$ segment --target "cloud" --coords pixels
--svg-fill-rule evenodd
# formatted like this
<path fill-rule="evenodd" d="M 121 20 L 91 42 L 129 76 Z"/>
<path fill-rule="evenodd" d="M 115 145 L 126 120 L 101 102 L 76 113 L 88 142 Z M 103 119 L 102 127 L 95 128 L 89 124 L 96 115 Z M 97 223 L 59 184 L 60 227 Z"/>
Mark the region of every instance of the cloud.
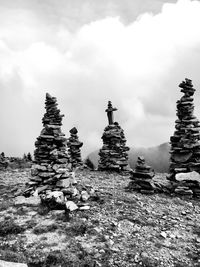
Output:
<path fill-rule="evenodd" d="M 134 21 L 130 23 L 124 23 L 119 12 L 117 16 L 97 19 L 81 26 L 75 31 L 71 31 L 61 19 L 50 26 L 32 9 L 23 8 L 19 10 L 4 7 L 3 17 L 0 20 L 0 36 L 0 54 L 2 58 L 0 65 L 0 99 L 1 121 L 5 124 L 0 134 L 1 149 L 10 154 L 21 154 L 25 152 L 32 151 L 35 140 L 42 128 L 41 119 L 44 112 L 44 98 L 47 91 L 58 98 L 59 107 L 66 116 L 63 121 L 63 130 L 68 137 L 68 131 L 74 126 L 78 127 L 80 140 L 84 141 L 84 155 L 101 145 L 101 136 L 107 123 L 105 111 L 108 99 L 119 109 L 115 113 L 115 118 L 123 128 L 130 146 L 152 146 L 168 140 L 174 129 L 175 111 L 176 100 L 181 96 L 177 85 L 186 77 L 194 79 L 194 85 L 198 87 L 200 83 L 198 72 L 200 65 L 200 34 L 197 29 L 200 24 L 200 5 L 198 1 L 180 0 L 176 3 L 165 3 L 161 12 L 157 14 L 147 13 L 141 15 Z M 54 15 L 53 10 L 47 9 L 48 15 Z M 5 22 L 7 14 L 10 22 Z M 200 98 L 197 91 L 196 102 Z"/>
<path fill-rule="evenodd" d="M 68 30 L 73 31 L 79 29 L 83 24 L 87 24 L 101 19 L 107 17 L 113 17 L 120 16 L 121 21 L 126 24 L 133 22 L 139 15 L 148 12 L 155 14 L 161 10 L 163 3 L 168 2 L 176 2 L 177 0 L 131 0 L 94 0 L 96 1 L 90 0 L 59 0 L 59 2 L 56 0 L 45 0 L 41 1 L 23 0 L 0 0 L 0 6 L 8 9 L 9 11 L 0 14 L 4 16 L 4 14 L 17 11 L 17 12 L 21 12 L 28 11 L 28 18 L 33 16 L 33 13 L 37 17 L 37 21 L 48 26 L 48 28 L 60 26 L 68 27 Z M 20 18 L 19 13 L 17 17 L 17 21 Z"/>

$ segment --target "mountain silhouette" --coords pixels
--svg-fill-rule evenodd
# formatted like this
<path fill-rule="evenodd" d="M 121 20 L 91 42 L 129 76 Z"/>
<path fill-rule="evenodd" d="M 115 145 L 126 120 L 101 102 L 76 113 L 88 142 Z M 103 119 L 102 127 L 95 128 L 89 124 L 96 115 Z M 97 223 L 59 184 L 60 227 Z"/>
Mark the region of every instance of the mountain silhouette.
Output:
<path fill-rule="evenodd" d="M 131 168 L 134 169 L 135 167 L 138 156 L 144 156 L 145 159 L 147 164 L 151 166 L 156 172 L 164 173 L 168 172 L 169 166 L 169 160 L 170 156 L 169 152 L 170 148 L 170 144 L 167 142 L 157 146 L 148 148 L 140 147 L 135 147 L 130 148 L 129 155 L 129 163 Z M 99 150 L 96 150 L 88 155 L 88 157 L 92 162 L 97 169 L 98 166 L 98 162 L 99 158 L 98 154 Z"/>

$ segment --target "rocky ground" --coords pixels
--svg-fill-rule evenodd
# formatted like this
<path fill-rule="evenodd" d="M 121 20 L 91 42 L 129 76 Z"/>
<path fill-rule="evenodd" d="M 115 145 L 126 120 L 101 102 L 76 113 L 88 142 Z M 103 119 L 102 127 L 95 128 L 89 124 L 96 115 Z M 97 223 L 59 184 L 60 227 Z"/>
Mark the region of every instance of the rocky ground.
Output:
<path fill-rule="evenodd" d="M 66 217 L 64 211 L 60 210 L 49 211 L 43 207 L 29 203 L 23 204 L 17 204 L 14 197 L 16 193 L 26 182 L 29 176 L 29 170 L 24 171 L 0 172 L 0 260 L 25 263 L 29 266 L 57 266 L 75 266 L 118 266 L 122 267 L 135 266 L 145 266 L 149 267 L 162 266 L 171 267 L 200 266 L 200 201 L 194 200 L 186 200 L 162 194 L 148 195 L 132 192 L 127 192 L 125 188 L 129 182 L 129 177 L 103 172 L 92 172 L 85 170 L 77 172 L 77 177 L 85 183 L 91 185 L 98 190 L 99 198 L 94 201 L 89 201 L 90 210 L 80 211 L 73 213 L 69 221 Z M 156 179 L 165 181 L 165 175 L 157 174 Z"/>

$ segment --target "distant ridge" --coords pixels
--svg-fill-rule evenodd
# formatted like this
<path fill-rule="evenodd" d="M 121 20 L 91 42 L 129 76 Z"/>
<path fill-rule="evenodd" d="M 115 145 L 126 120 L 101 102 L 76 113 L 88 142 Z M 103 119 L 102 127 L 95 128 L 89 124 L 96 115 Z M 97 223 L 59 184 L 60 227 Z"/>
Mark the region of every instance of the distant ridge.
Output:
<path fill-rule="evenodd" d="M 138 147 L 131 148 L 129 152 L 129 163 L 130 165 L 134 170 L 138 155 L 139 156 L 144 156 L 147 164 L 151 165 L 153 169 L 157 172 L 165 173 L 168 172 L 169 166 L 169 160 L 170 156 L 169 152 L 170 148 L 170 144 L 167 142 L 157 146 L 148 148 Z M 89 158 L 95 166 L 97 169 L 99 156 L 98 155 L 99 150 L 96 150 L 88 155 Z"/>

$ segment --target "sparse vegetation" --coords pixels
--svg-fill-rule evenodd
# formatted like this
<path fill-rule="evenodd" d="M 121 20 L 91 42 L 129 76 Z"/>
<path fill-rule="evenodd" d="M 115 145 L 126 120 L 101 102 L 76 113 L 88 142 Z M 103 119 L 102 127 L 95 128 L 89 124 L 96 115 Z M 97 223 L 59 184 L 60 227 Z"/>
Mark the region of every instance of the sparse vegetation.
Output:
<path fill-rule="evenodd" d="M 37 226 L 33 229 L 33 233 L 38 235 L 43 233 L 52 232 L 54 232 L 57 228 L 58 230 L 58 225 L 55 223 L 53 223 L 49 225 L 41 225 Z"/>
<path fill-rule="evenodd" d="M 66 226 L 64 229 L 64 230 L 68 237 L 69 236 L 80 236 L 78 235 L 83 236 L 86 232 L 88 227 L 87 223 L 86 223 L 82 221 L 71 221 L 69 226 Z"/>
<path fill-rule="evenodd" d="M 4 201 L 0 203 L 0 211 L 6 210 L 10 207 L 11 203 L 8 201 Z"/>
<path fill-rule="evenodd" d="M 193 228 L 193 233 L 199 236 L 200 238 L 200 224 L 195 224 Z"/>
<path fill-rule="evenodd" d="M 200 226 L 198 222 L 198 218 L 200 211 L 200 203 L 195 200 L 186 200 L 161 194 L 147 196 L 134 192 L 126 192 L 125 188 L 129 182 L 127 177 L 116 174 L 83 170 L 77 171 L 77 178 L 89 185 L 94 186 L 98 191 L 99 201 L 89 200 L 90 210 L 74 212 L 67 221 L 64 210 L 51 210 L 45 206 L 33 207 L 29 205 L 23 206 L 15 206 L 13 200 L 13 189 L 19 180 L 21 184 L 26 182 L 29 173 L 24 171 L 0 173 L 0 177 L 5 184 L 0 188 L 2 205 L 0 211 L 0 259 L 15 262 L 26 262 L 28 266 L 53 267 L 75 266 L 80 267 L 106 266 L 111 267 L 120 266 L 124 267 L 151 266 L 179 267 L 184 266 L 195 267 L 200 265 L 198 254 L 199 248 Z M 164 179 L 163 175 L 158 175 L 158 179 Z"/>
<path fill-rule="evenodd" d="M 6 236 L 12 234 L 17 234 L 22 233 L 25 229 L 21 226 L 15 223 L 13 219 L 7 219 L 9 220 L 0 221 L 0 236 Z"/>

